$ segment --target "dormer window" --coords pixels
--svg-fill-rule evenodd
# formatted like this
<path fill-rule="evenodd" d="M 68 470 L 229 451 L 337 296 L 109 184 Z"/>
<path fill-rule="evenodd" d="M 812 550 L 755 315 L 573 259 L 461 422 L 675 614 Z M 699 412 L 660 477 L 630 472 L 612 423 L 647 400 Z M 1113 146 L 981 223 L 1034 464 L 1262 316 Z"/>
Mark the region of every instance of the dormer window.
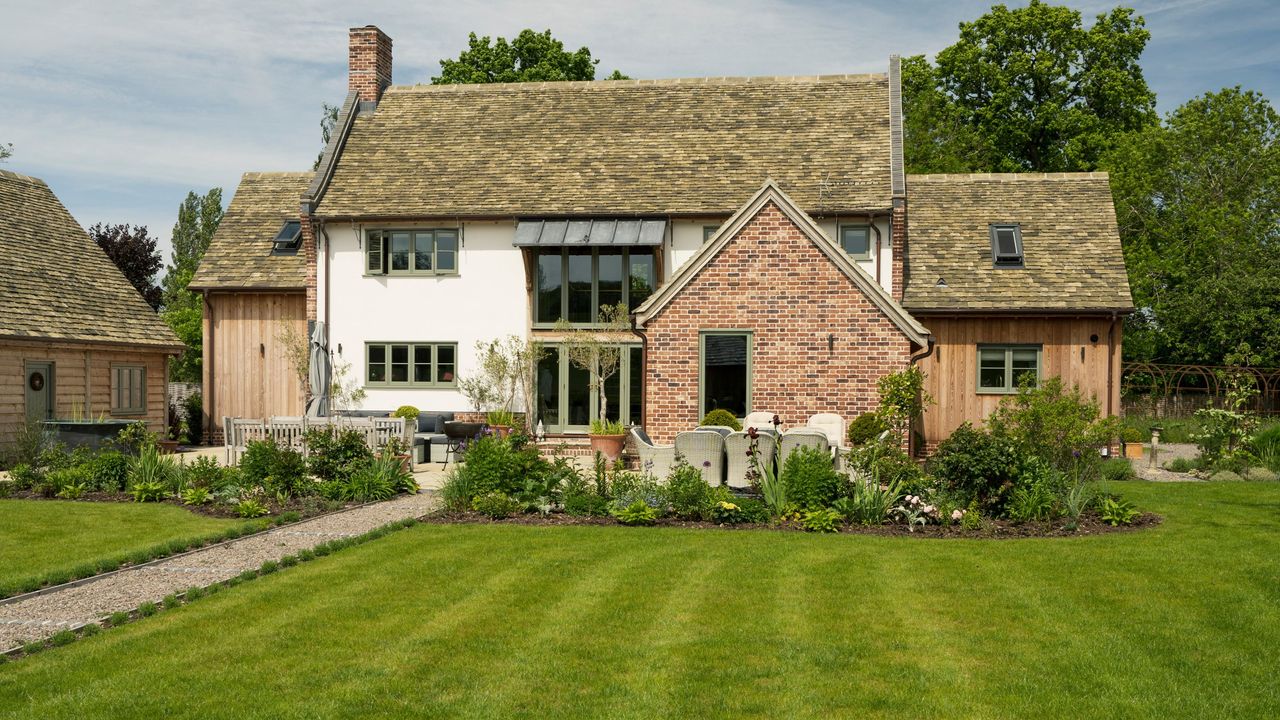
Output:
<path fill-rule="evenodd" d="M 285 221 L 277 235 L 272 242 L 271 255 L 296 255 L 301 243 L 301 223 L 297 221 Z"/>
<path fill-rule="evenodd" d="M 1023 246 L 1020 228 L 1019 224 L 991 224 L 989 227 L 992 250 L 993 266 L 999 268 L 1022 268 L 1024 264 Z"/>
<path fill-rule="evenodd" d="M 845 252 L 854 260 L 871 260 L 871 233 L 870 226 L 865 224 L 856 225 L 841 225 L 839 229 L 840 243 Z"/>

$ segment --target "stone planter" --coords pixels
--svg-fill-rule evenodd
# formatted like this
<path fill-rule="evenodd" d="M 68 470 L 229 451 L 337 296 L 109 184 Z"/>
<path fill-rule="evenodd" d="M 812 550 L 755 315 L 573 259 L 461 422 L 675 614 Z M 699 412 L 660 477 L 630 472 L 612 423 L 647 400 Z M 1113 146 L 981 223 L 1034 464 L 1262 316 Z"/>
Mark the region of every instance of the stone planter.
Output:
<path fill-rule="evenodd" d="M 589 437 L 592 450 L 600 452 L 607 459 L 612 462 L 617 460 L 621 457 L 625 443 L 626 434 L 619 434 L 617 435 L 590 435 Z"/>
<path fill-rule="evenodd" d="M 161 454 L 176 454 L 179 445 L 179 441 L 175 440 L 158 440 L 157 443 L 160 450 Z"/>
<path fill-rule="evenodd" d="M 69 450 L 78 447 L 87 447 L 97 450 L 109 440 L 114 439 L 121 430 L 131 424 L 132 420 L 94 420 L 50 420 L 43 423 L 44 427 L 54 434 L 54 439 L 66 445 Z"/>

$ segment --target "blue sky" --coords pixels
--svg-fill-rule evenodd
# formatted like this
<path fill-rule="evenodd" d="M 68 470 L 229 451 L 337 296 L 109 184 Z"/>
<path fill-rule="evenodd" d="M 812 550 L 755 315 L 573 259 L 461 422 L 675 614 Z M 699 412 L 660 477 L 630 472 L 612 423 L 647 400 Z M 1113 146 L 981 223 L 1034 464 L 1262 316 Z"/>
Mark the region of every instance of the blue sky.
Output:
<path fill-rule="evenodd" d="M 173 2 L 62 2 L 51 0 L 0 9 L 6 29 L 0 55 L 0 142 L 13 142 L 16 154 L 2 167 L 44 178 L 84 227 L 99 221 L 144 224 L 159 238 L 168 261 L 168 240 L 177 207 L 188 191 L 222 186 L 228 202 L 242 171 L 308 170 L 318 151 L 320 106 L 345 97 L 347 27 L 376 23 L 394 39 L 395 83 L 428 82 L 442 57 L 456 57 L 470 32 L 511 37 L 524 27 L 549 28 L 570 47 L 590 46 L 604 74 L 616 68 L 636 78 L 800 74 L 883 71 L 889 54 L 932 54 L 955 41 L 958 22 L 974 19 L 990 8 L 991 1 L 811 2 L 667 0 L 652 3 L 576 2 L 367 2 L 274 3 L 257 0 L 221 0 L 189 7 Z M 1199 93 L 1239 84 L 1280 101 L 1280 0 L 1172 0 L 1132 2 L 1153 32 L 1142 65 L 1164 113 Z M 1089 21 L 1116 3 L 1072 3 Z"/>

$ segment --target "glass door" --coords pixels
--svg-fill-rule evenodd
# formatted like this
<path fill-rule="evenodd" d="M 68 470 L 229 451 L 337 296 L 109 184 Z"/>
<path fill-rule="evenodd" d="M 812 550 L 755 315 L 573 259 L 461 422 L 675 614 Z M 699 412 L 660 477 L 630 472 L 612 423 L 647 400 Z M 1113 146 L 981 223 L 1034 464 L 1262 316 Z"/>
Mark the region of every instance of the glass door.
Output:
<path fill-rule="evenodd" d="M 544 347 L 546 354 L 538 364 L 537 397 L 536 406 L 545 431 L 552 433 L 585 433 L 589 431 L 591 421 L 600 417 L 599 398 L 592 389 L 590 372 L 571 364 L 559 345 L 549 344 Z M 605 380 L 606 403 L 605 418 L 628 425 L 640 423 L 642 405 L 641 392 L 643 367 L 641 348 L 637 345 L 625 345 L 623 351 L 618 372 Z"/>

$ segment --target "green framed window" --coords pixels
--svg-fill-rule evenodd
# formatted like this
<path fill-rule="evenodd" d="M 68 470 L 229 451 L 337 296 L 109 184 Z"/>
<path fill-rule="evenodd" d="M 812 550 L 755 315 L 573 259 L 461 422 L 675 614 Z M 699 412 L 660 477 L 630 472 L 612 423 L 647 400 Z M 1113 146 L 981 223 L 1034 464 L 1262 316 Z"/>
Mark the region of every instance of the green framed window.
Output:
<path fill-rule="evenodd" d="M 146 371 L 143 365 L 111 365 L 111 414 L 145 414 L 147 410 L 146 395 Z"/>
<path fill-rule="evenodd" d="M 753 333 L 747 330 L 705 330 L 700 333 L 699 344 L 699 418 L 716 409 L 724 409 L 743 419 L 751 410 L 751 372 Z"/>
<path fill-rule="evenodd" d="M 719 225 L 711 225 L 709 226 L 703 226 L 703 242 L 705 245 L 720 227 Z"/>
<path fill-rule="evenodd" d="M 1042 347 L 1038 345 L 984 345 L 977 346 L 978 372 L 978 393 L 984 394 L 1016 393 L 1020 379 L 1029 374 L 1033 376 L 1038 384 L 1041 376 L 1042 358 Z"/>
<path fill-rule="evenodd" d="M 455 343 L 417 343 L 375 342 L 366 344 L 365 385 L 372 387 L 402 387 L 431 389 L 456 387 L 457 347 Z"/>
<path fill-rule="evenodd" d="M 365 247 L 365 275 L 457 275 L 458 269 L 459 230 L 455 229 L 427 229 L 423 230 L 376 230 L 367 232 Z"/>
<path fill-rule="evenodd" d="M 543 344 L 545 353 L 539 362 L 536 373 L 536 421 L 542 421 L 545 431 L 555 433 L 586 433 L 591 421 L 600 417 L 598 393 L 592 388 L 590 373 L 573 365 L 558 343 Z M 641 346 L 637 344 L 623 344 L 618 372 L 605 381 L 606 405 L 605 417 L 627 425 L 640 424 L 642 417 L 643 358 Z"/>
<path fill-rule="evenodd" d="M 848 225 L 840 225 L 839 232 L 841 246 L 850 257 L 856 260 L 870 260 L 872 255 L 871 248 L 871 227 L 866 224 L 850 224 Z"/>
<path fill-rule="evenodd" d="M 654 292 L 656 284 L 656 268 L 653 250 L 648 248 L 615 249 L 611 248 L 562 248 L 539 250 L 535 257 L 534 319 L 537 326 L 551 326 L 563 318 L 574 324 L 589 325 L 599 323 L 599 307 L 624 303 L 629 310 L 634 310 Z"/>

